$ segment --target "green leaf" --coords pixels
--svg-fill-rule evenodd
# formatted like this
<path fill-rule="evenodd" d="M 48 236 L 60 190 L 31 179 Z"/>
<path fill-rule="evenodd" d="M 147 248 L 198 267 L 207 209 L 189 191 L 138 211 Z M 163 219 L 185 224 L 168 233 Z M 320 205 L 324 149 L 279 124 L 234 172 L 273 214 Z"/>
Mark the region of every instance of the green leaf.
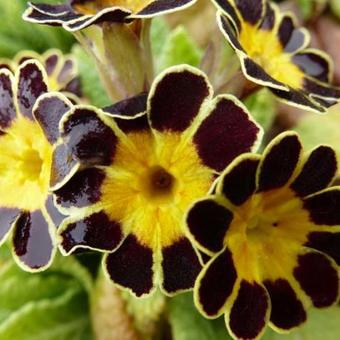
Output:
<path fill-rule="evenodd" d="M 169 300 L 169 320 L 172 330 L 173 340 L 226 340 L 231 339 L 228 334 L 224 321 L 222 317 L 217 320 L 208 320 L 199 314 L 194 305 L 192 295 L 191 293 L 185 293 L 177 296 Z"/>
<path fill-rule="evenodd" d="M 194 66 L 198 66 L 200 62 L 201 58 L 203 54 L 202 50 L 198 47 L 187 31 L 183 26 L 178 26 L 175 30 L 171 31 L 164 42 L 163 48 L 156 67 L 157 70 L 161 71 L 168 67 L 179 64 L 188 64 Z"/>
<path fill-rule="evenodd" d="M 89 99 L 91 104 L 100 107 L 109 106 L 111 102 L 107 95 L 101 82 L 98 73 L 97 69 L 94 62 L 88 54 L 78 45 L 73 48 L 72 52 L 77 61 L 80 76 L 82 85 L 82 89 L 84 93 L 85 97 Z"/>
<path fill-rule="evenodd" d="M 262 90 L 256 93 L 250 97 L 244 102 L 246 106 L 255 120 L 262 126 L 265 131 L 269 130 L 274 120 L 276 111 L 276 102 L 272 94 L 266 89 L 262 89 Z"/>
<path fill-rule="evenodd" d="M 10 316 L 5 322 L 0 325 L 0 338 L 3 340 L 11 340 L 15 339 L 26 340 L 38 340 L 42 339 L 47 340 L 64 340 L 89 339 L 89 322 L 87 312 L 87 303 L 86 294 L 78 290 L 74 289 L 67 291 L 58 298 L 51 300 L 45 300 L 27 303 Z"/>
<path fill-rule="evenodd" d="M 330 4 L 332 12 L 340 19 L 340 1 L 338 0 L 330 0 Z"/>
<path fill-rule="evenodd" d="M 328 309 L 322 310 L 312 309 L 308 314 L 308 319 L 305 325 L 289 334 L 285 335 L 279 334 L 269 329 L 267 331 L 263 338 L 263 340 L 321 340 L 331 340 L 340 339 L 340 330 L 339 326 L 340 316 L 340 307 L 336 307 Z"/>
<path fill-rule="evenodd" d="M 159 60 L 163 50 L 164 44 L 170 32 L 170 29 L 164 18 L 160 17 L 156 17 L 156 18 L 152 20 L 151 32 L 150 33 L 150 38 L 152 46 L 152 51 L 155 61 Z"/>

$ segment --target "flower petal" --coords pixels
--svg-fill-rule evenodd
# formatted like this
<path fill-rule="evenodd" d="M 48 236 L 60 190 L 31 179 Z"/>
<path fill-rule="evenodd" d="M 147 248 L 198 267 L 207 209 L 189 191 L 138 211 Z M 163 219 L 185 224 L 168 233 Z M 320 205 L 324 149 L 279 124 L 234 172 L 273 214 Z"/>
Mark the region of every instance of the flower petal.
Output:
<path fill-rule="evenodd" d="M 308 241 L 305 245 L 308 247 L 312 248 L 326 254 L 335 260 L 338 265 L 340 265 L 340 233 L 324 232 L 313 232 L 308 235 Z"/>
<path fill-rule="evenodd" d="M 291 186 L 291 187 L 299 196 L 303 197 L 312 194 L 325 188 L 331 183 L 335 176 L 338 170 L 337 159 L 335 152 L 331 147 L 325 146 L 319 146 L 311 152 L 302 169 L 299 175 L 294 181 Z"/>
<path fill-rule="evenodd" d="M 74 158 L 87 165 L 110 165 L 115 155 L 118 140 L 112 128 L 113 123 L 109 126 L 110 117 L 106 116 L 94 108 L 79 106 L 73 109 L 66 115 L 64 117 L 61 124 L 62 128 L 62 135 Z"/>
<path fill-rule="evenodd" d="M 194 4 L 198 0 L 153 0 L 149 5 L 144 8 L 139 12 L 130 16 L 132 18 L 150 18 L 159 15 L 170 13 L 187 8 Z"/>
<path fill-rule="evenodd" d="M 276 10 L 270 2 L 266 1 L 265 2 L 265 11 L 260 27 L 260 29 L 269 31 L 274 29 L 276 21 L 277 21 L 277 12 Z"/>
<path fill-rule="evenodd" d="M 212 88 L 203 72 L 186 65 L 172 67 L 168 69 L 159 76 L 154 82 L 149 94 L 148 107 L 149 117 L 152 129 L 162 132 L 168 131 L 177 132 L 181 132 L 187 129 L 191 124 L 200 111 L 204 101 L 212 96 Z"/>
<path fill-rule="evenodd" d="M 49 226 L 43 214 L 40 210 L 32 212 L 22 212 L 22 213 L 15 223 L 13 234 L 14 257 L 20 266 L 27 271 L 40 271 L 46 269 L 50 264 L 54 256 L 55 250 L 54 242 L 50 233 Z"/>
<path fill-rule="evenodd" d="M 227 209 L 222 205 L 218 203 L 215 199 L 211 198 L 199 201 L 194 204 L 189 211 L 186 218 L 186 221 L 189 233 L 202 250 L 206 252 L 216 253 L 222 250 L 224 245 L 224 240 L 226 233 L 233 218 L 232 212 Z"/>
<path fill-rule="evenodd" d="M 51 50 L 53 51 L 47 51 L 49 52 L 45 55 L 44 56 L 44 65 L 47 75 L 49 76 L 53 74 L 56 68 L 60 61 L 61 57 L 59 51 Z"/>
<path fill-rule="evenodd" d="M 57 80 L 59 83 L 66 83 L 76 75 L 75 73 L 76 63 L 74 59 L 69 57 L 70 58 L 65 59 L 61 69 L 60 70 L 58 75 Z"/>
<path fill-rule="evenodd" d="M 340 188 L 331 188 L 323 191 L 314 195 L 308 197 L 304 199 L 304 208 L 309 212 L 310 220 L 317 225 L 340 226 Z"/>
<path fill-rule="evenodd" d="M 123 234 L 121 225 L 116 221 L 112 221 L 104 211 L 99 211 L 82 218 L 72 217 L 67 219 L 61 226 L 58 231 L 61 238 L 61 249 L 64 254 L 67 255 L 79 248 L 92 249 L 100 251 L 113 251 L 120 245 L 123 239 Z"/>
<path fill-rule="evenodd" d="M 311 111 L 318 113 L 325 113 L 326 111 L 324 103 L 319 102 L 312 98 L 306 95 L 303 91 L 290 88 L 289 91 L 283 91 L 276 89 L 271 88 L 270 90 L 277 96 L 279 100 L 290 105 L 306 110 Z"/>
<path fill-rule="evenodd" d="M 229 20 L 233 23 L 235 28 L 239 30 L 241 29 L 241 23 L 235 8 L 233 4 L 228 0 L 212 0 L 212 1 L 215 5 L 223 14 L 223 15 L 227 16 Z"/>
<path fill-rule="evenodd" d="M 61 214 L 59 210 L 56 207 L 53 199 L 53 195 L 49 195 L 47 199 L 46 198 L 45 207 L 47 212 L 53 223 L 56 228 L 58 228 L 62 222 L 66 217 L 65 215 Z"/>
<path fill-rule="evenodd" d="M 309 250 L 304 253 L 299 255 L 298 260 L 298 264 L 294 271 L 294 276 L 301 286 L 301 287 L 311 299 L 314 306 L 318 308 L 328 307 L 337 302 L 339 295 L 339 278 L 338 269 L 335 263 L 327 256 L 318 252 Z"/>
<path fill-rule="evenodd" d="M 70 10 L 70 6 L 67 4 L 60 4 L 53 5 L 41 3 L 36 3 L 28 2 L 28 5 L 41 13 L 46 14 L 52 15 L 53 16 L 57 16 L 65 14 L 69 12 Z"/>
<path fill-rule="evenodd" d="M 198 256 L 190 242 L 187 238 L 183 237 L 175 243 L 162 249 L 162 260 L 163 280 L 162 287 L 166 294 L 172 295 L 176 293 L 176 292 L 188 290 L 193 288 L 195 281 L 202 267 Z"/>
<path fill-rule="evenodd" d="M 333 73 L 333 66 L 332 62 L 330 58 L 327 54 L 315 49 L 307 49 L 292 55 L 292 62 L 298 66 L 303 72 L 312 77 L 320 81 L 325 82 L 331 82 Z"/>
<path fill-rule="evenodd" d="M 263 286 L 255 282 L 249 282 L 242 279 L 236 300 L 234 302 L 230 312 L 229 319 L 226 314 L 226 320 L 228 323 L 231 333 L 238 339 L 255 339 L 260 337 L 264 331 L 269 318 L 270 310 L 270 301 L 269 294 Z"/>
<path fill-rule="evenodd" d="M 59 129 L 59 124 L 62 117 L 65 113 L 71 109 L 72 104 L 66 97 L 59 93 L 50 92 L 39 97 L 33 109 L 33 115 L 40 125 L 43 130 L 46 137 L 51 144 L 55 144 L 60 136 Z"/>
<path fill-rule="evenodd" d="M 0 246 L 5 241 L 12 228 L 13 224 L 20 213 L 20 210 L 15 208 L 11 208 L 1 207 L 0 210 Z"/>
<path fill-rule="evenodd" d="M 303 87 L 306 92 L 322 99 L 339 101 L 340 99 L 340 89 L 339 87 L 335 87 L 328 84 L 324 83 L 314 80 L 312 78 L 304 77 Z"/>
<path fill-rule="evenodd" d="M 196 280 L 194 294 L 194 299 L 196 307 L 200 310 L 202 314 L 209 318 L 216 318 L 224 312 L 224 308 L 233 291 L 237 278 L 237 274 L 231 252 L 227 249 L 225 249 L 210 261 L 203 269 Z"/>
<path fill-rule="evenodd" d="M 264 14 L 265 8 L 265 1 L 263 0 L 235 0 L 235 4 L 243 19 L 249 23 L 253 25 L 256 25 L 262 18 Z"/>
<path fill-rule="evenodd" d="M 96 168 L 90 168 L 79 171 L 75 174 L 63 187 L 53 193 L 56 195 L 56 203 L 63 208 L 80 208 L 88 206 L 98 202 L 101 196 L 101 185 L 105 178 L 105 173 L 103 170 Z"/>
<path fill-rule="evenodd" d="M 203 120 L 195 133 L 193 137 L 193 141 L 196 146 L 199 155 L 203 163 L 209 167 L 217 171 L 222 171 L 236 157 L 243 153 L 253 151 L 257 148 L 259 143 L 262 138 L 262 130 L 251 117 L 243 104 L 234 97 L 229 95 L 220 95 L 213 100 L 211 107 L 211 111 L 207 113 L 207 117 Z"/>
<path fill-rule="evenodd" d="M 278 32 L 278 36 L 282 46 L 283 46 L 285 52 L 290 53 L 296 52 L 303 49 L 309 44 L 310 38 L 308 31 L 302 28 L 296 28 L 295 18 L 290 14 L 286 14 L 282 16 L 281 21 L 279 25 Z"/>
<path fill-rule="evenodd" d="M 220 183 L 218 188 L 218 192 L 223 194 L 232 204 L 237 205 L 241 205 L 246 202 L 249 197 L 255 192 L 256 188 L 256 175 L 257 171 L 260 161 L 260 156 L 256 155 L 245 155 L 237 158 L 225 171 L 221 178 Z"/>
<path fill-rule="evenodd" d="M 56 190 L 65 184 L 77 171 L 80 167 L 80 163 L 74 159 L 70 149 L 64 144 L 60 144 L 54 149 L 52 157 L 52 161 L 50 181 L 50 190 Z"/>
<path fill-rule="evenodd" d="M 14 80 L 12 75 L 10 71 L 6 69 L 1 69 L 0 74 L 0 130 L 4 130 L 9 127 L 11 123 L 15 118 L 17 116 L 13 98 L 14 97 L 12 85 Z"/>
<path fill-rule="evenodd" d="M 148 294 L 153 290 L 154 286 L 153 257 L 153 253 L 151 249 L 141 244 L 134 235 L 129 235 L 118 249 L 114 252 L 105 256 L 104 259 L 104 266 L 110 279 L 120 286 L 129 290 L 138 297 Z"/>
<path fill-rule="evenodd" d="M 43 68 L 37 61 L 33 60 L 28 60 L 20 66 L 17 75 L 17 94 L 16 94 L 18 106 L 21 114 L 33 120 L 32 109 L 39 96 L 47 92 L 48 90 L 46 78 L 47 77 Z"/>
<path fill-rule="evenodd" d="M 275 329 L 278 329 L 282 331 L 286 331 L 299 326 L 305 322 L 307 318 L 307 314 L 304 307 L 302 303 L 288 281 L 284 279 L 278 279 L 274 281 L 266 280 L 264 284 L 270 296 L 271 304 L 271 313 L 270 320 Z"/>
<path fill-rule="evenodd" d="M 292 132 L 287 132 L 281 134 L 270 143 L 265 152 L 259 168 L 258 191 L 266 191 L 279 188 L 286 185 L 291 178 L 301 159 L 302 151 L 302 146 L 299 138 L 297 134 Z"/>

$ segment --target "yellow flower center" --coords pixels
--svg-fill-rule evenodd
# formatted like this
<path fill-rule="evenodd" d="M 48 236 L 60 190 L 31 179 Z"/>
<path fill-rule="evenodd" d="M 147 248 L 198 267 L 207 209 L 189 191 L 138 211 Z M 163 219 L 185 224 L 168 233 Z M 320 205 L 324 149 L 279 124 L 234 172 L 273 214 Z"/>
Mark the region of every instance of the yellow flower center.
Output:
<path fill-rule="evenodd" d="M 280 278 L 284 274 L 292 272 L 295 262 L 296 249 L 300 249 L 303 244 L 307 241 L 307 236 L 310 230 L 310 226 L 308 214 L 303 208 L 303 204 L 301 200 L 295 196 L 293 192 L 287 188 L 283 188 L 265 193 L 256 194 L 242 206 L 236 209 L 235 216 L 225 239 L 225 244 L 232 249 L 236 266 L 247 280 L 262 280 L 270 278 L 275 279 Z"/>
<path fill-rule="evenodd" d="M 111 7 L 118 6 L 128 9 L 132 11 L 133 14 L 138 12 L 150 4 L 153 0 L 89 0 L 83 3 L 75 5 L 74 8 L 80 13 L 88 15 L 92 15 L 103 9 Z"/>
<path fill-rule="evenodd" d="M 106 168 L 106 178 L 102 187 L 102 204 L 106 212 L 112 220 L 120 221 L 125 231 L 134 233 L 141 243 L 155 249 L 170 245 L 184 235 L 183 228 L 184 214 L 192 202 L 206 194 L 213 180 L 212 172 L 201 163 L 194 145 L 183 143 L 180 134 L 164 134 L 157 136 L 157 140 L 148 132 L 129 134 L 127 139 L 120 142 L 118 146 L 114 162 L 110 167 Z"/>
<path fill-rule="evenodd" d="M 26 210 L 35 210 L 42 207 L 47 197 L 48 191 L 52 153 L 52 147 L 45 138 L 41 129 L 37 123 L 25 118 L 21 117 L 14 121 L 9 129 L 7 130 L 5 135 L 0 136 L 0 206 L 5 207 L 14 207 Z"/>
<path fill-rule="evenodd" d="M 301 88 L 304 74 L 291 60 L 291 54 L 284 52 L 281 44 L 276 35 L 273 31 L 262 30 L 248 24 L 244 23 L 239 39 L 242 46 L 252 60 L 253 60 L 263 67 L 268 74 L 275 79 L 296 89 Z"/>

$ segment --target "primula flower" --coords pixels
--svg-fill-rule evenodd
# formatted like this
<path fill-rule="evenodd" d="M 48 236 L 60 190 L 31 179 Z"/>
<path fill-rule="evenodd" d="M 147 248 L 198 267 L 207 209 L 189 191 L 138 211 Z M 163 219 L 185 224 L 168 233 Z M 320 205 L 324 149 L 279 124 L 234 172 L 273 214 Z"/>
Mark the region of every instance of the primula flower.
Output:
<path fill-rule="evenodd" d="M 240 59 L 242 70 L 247 79 L 262 86 L 266 86 L 281 100 L 289 104 L 316 112 L 325 112 L 327 108 L 340 99 L 340 89 L 329 85 L 332 79 L 333 65 L 328 55 L 320 50 L 308 47 L 310 40 L 309 32 L 303 28 L 298 28 L 295 17 L 290 13 L 281 13 L 277 6 L 265 0 L 213 0 L 219 10 L 217 17 L 220 29 Z"/>
<path fill-rule="evenodd" d="M 12 234 L 13 250 L 13 255 L 15 259 L 22 268 L 29 271 L 39 271 L 44 269 L 51 263 L 55 253 L 55 231 L 63 217 L 56 209 L 53 204 L 52 197 L 48 192 L 53 149 L 53 144 L 58 140 L 58 122 L 62 113 L 67 111 L 72 104 L 66 98 L 58 108 L 58 112 L 49 109 L 49 100 L 41 101 L 37 97 L 49 91 L 47 75 L 41 64 L 34 60 L 29 60 L 22 63 L 17 69 L 14 76 L 9 70 L 4 68 L 0 70 L 0 243 L 4 242 L 9 234 Z M 32 108 L 39 102 L 39 109 Z"/>
<path fill-rule="evenodd" d="M 200 257 L 185 235 L 183 219 L 187 207 L 195 200 L 207 194 L 218 173 L 238 155 L 257 147 L 262 131 L 250 117 L 245 107 L 232 96 L 223 95 L 212 99 L 212 89 L 204 74 L 197 69 L 183 65 L 168 69 L 157 78 L 153 84 L 146 103 L 146 94 L 119 103 L 105 110 L 110 114 L 88 106 L 76 106 L 63 117 L 60 127 L 64 143 L 55 150 L 54 157 L 52 188 L 55 192 L 57 205 L 60 211 L 70 216 L 59 228 L 61 249 L 66 256 L 78 248 L 87 248 L 107 252 L 103 260 L 106 273 L 116 284 L 129 290 L 137 296 L 148 294 L 158 285 L 168 295 L 191 288 L 201 267 Z"/>
<path fill-rule="evenodd" d="M 262 335 L 267 324 L 278 332 L 286 332 L 303 324 L 307 318 L 307 310 L 311 305 L 321 309 L 335 304 L 339 297 L 340 231 L 340 187 L 328 187 L 337 172 L 337 159 L 334 151 L 329 146 L 319 146 L 305 156 L 297 134 L 287 131 L 274 139 L 266 149 L 263 156 L 252 154 L 241 155 L 230 164 L 221 176 L 215 194 L 198 201 L 191 207 L 186 218 L 188 230 L 194 243 L 198 248 L 212 256 L 197 278 L 194 293 L 195 304 L 202 313 L 209 318 L 215 318 L 224 313 L 228 330 L 233 337 L 239 339 L 256 339 Z"/>
<path fill-rule="evenodd" d="M 77 64 L 74 58 L 70 55 L 63 55 L 58 49 L 51 49 L 40 55 L 33 51 L 21 51 L 12 59 L 0 58 L 0 68 L 6 68 L 10 70 L 14 73 L 22 63 L 28 60 L 36 60 L 43 65 L 47 75 L 49 90 L 52 91 L 62 92 L 64 94 L 74 102 L 79 102 L 79 98 L 82 95 L 81 90 L 80 81 L 78 74 Z"/>
<path fill-rule="evenodd" d="M 31 22 L 54 25 L 62 25 L 66 30 L 73 31 L 77 31 L 85 28 L 91 25 L 106 22 L 116 22 L 121 23 L 126 22 L 130 22 L 135 19 L 144 19 L 184 9 L 194 4 L 197 0 L 69 0 L 67 4 L 55 5 L 29 3 L 29 7 L 24 14 L 24 19 Z"/>

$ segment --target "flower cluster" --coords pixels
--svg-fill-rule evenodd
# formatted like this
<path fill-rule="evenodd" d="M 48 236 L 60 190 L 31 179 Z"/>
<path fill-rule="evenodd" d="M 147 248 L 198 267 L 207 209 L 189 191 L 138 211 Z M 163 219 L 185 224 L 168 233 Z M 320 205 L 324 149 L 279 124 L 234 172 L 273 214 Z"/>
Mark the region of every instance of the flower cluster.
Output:
<path fill-rule="evenodd" d="M 297 133 L 284 132 L 272 140 L 261 155 L 255 154 L 262 140 L 263 131 L 239 99 L 229 94 L 214 95 L 213 86 L 202 71 L 189 65 L 177 65 L 167 69 L 154 78 L 151 71 L 146 79 L 143 64 L 119 68 L 124 61 L 120 57 L 105 70 L 105 58 L 96 64 L 101 68 L 104 82 L 110 87 L 114 80 L 105 76 L 114 64 L 115 90 L 111 93 L 122 97 L 111 106 L 99 108 L 83 104 L 76 64 L 72 58 L 52 49 L 41 56 L 31 52 L 21 52 L 12 60 L 0 59 L 0 243 L 12 237 L 14 258 L 24 270 L 41 272 L 52 263 L 57 247 L 64 256 L 80 251 L 94 251 L 103 253 L 103 271 L 109 280 L 138 297 L 149 295 L 157 289 L 170 296 L 193 289 L 196 308 L 209 319 L 225 314 L 227 329 L 235 339 L 255 339 L 261 337 L 267 325 L 279 332 L 286 332 L 304 324 L 309 307 L 324 308 L 338 303 L 340 292 L 340 188 L 331 185 L 338 170 L 337 156 L 331 147 L 322 145 L 305 154 Z M 332 63 L 324 53 L 308 47 L 310 38 L 307 30 L 297 27 L 293 15 L 279 12 L 279 7 L 265 0 L 212 0 L 218 9 L 217 17 L 218 25 L 240 59 L 242 71 L 248 80 L 267 87 L 283 101 L 317 112 L 323 112 L 340 99 L 340 90 L 331 85 Z M 96 36 L 97 30 L 88 32 L 92 38 L 88 44 L 107 58 L 112 58 L 112 36 L 131 51 L 140 43 L 138 21 L 191 6 L 196 0 L 106 0 L 73 0 L 61 5 L 31 4 L 23 16 L 27 21 L 64 27 L 82 41 L 79 32 L 93 27 L 103 29 L 104 34 Z M 140 55 L 142 59 L 151 51 L 146 49 Z M 130 77 L 128 82 L 122 86 L 124 77 Z M 142 70 L 140 78 L 134 70 Z M 120 85 L 124 90 L 116 91 Z"/>

